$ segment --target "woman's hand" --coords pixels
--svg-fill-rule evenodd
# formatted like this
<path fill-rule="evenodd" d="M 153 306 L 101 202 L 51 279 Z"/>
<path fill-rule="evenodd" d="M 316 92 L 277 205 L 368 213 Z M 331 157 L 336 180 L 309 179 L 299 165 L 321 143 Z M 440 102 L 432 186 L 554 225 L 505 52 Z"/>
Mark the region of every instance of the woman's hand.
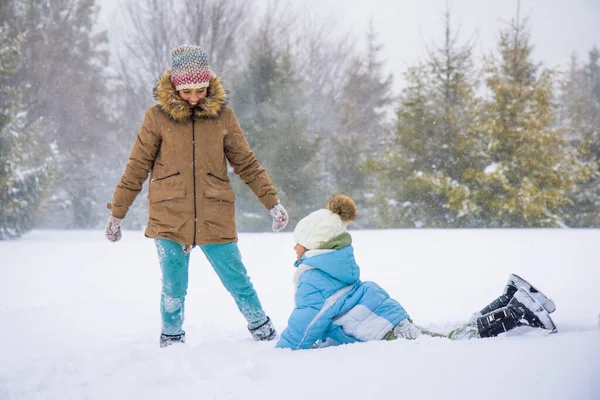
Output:
<path fill-rule="evenodd" d="M 122 236 L 120 225 L 122 220 L 111 215 L 108 221 L 105 231 L 105 236 L 108 240 L 112 242 L 116 242 L 120 240 Z"/>
<path fill-rule="evenodd" d="M 269 212 L 273 218 L 272 227 L 273 231 L 277 232 L 283 229 L 287 224 L 289 220 L 288 214 L 284 207 L 279 203 L 269 210 Z"/>

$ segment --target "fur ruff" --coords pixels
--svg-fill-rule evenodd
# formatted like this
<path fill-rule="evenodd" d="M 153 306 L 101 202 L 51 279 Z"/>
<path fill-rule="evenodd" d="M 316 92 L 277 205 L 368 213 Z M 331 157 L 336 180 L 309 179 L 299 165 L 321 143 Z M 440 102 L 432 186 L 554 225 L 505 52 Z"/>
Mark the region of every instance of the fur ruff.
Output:
<path fill-rule="evenodd" d="M 173 120 L 177 122 L 183 122 L 191 119 L 192 111 L 187 102 L 180 97 L 171 81 L 171 69 L 167 68 L 160 78 L 158 83 L 154 90 L 154 96 L 162 110 Z M 207 97 L 194 109 L 196 118 L 213 118 L 218 116 L 223 110 L 227 103 L 227 93 L 221 83 L 220 78 L 212 74 L 209 84 Z"/>

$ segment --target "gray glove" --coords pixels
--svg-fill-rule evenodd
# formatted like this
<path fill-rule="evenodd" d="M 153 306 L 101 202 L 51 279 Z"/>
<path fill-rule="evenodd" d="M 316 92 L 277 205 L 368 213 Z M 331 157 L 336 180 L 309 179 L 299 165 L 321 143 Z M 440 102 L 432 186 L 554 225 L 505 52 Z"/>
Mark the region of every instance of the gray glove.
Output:
<path fill-rule="evenodd" d="M 111 215 L 108 221 L 105 231 L 105 236 L 108 240 L 112 242 L 116 242 L 120 240 L 122 236 L 120 225 L 122 220 Z"/>
<path fill-rule="evenodd" d="M 287 224 L 289 220 L 288 214 L 284 207 L 278 202 L 274 207 L 269 210 L 269 212 L 273 218 L 272 227 L 273 231 L 277 232 L 283 229 Z"/>
<path fill-rule="evenodd" d="M 405 319 L 398 324 L 393 330 L 393 333 L 399 338 L 413 340 L 423 334 L 422 329 L 412 323 L 409 319 Z"/>

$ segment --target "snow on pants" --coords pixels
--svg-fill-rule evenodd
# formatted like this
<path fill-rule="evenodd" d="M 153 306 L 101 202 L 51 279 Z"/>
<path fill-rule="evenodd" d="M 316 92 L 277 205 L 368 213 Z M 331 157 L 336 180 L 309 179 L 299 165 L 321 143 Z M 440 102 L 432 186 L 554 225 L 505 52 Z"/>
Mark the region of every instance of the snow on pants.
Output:
<path fill-rule="evenodd" d="M 155 239 L 162 273 L 162 289 L 160 306 L 162 321 L 162 334 L 175 335 L 183 333 L 184 308 L 188 285 L 188 270 L 190 254 L 184 254 L 183 246 L 176 242 L 165 239 Z M 216 272 L 224 286 L 232 296 L 238 308 L 247 321 L 250 329 L 257 327 L 264 323 L 267 318 L 265 314 L 242 261 L 239 249 L 236 242 L 232 242 L 224 244 L 212 244 L 199 246 Z"/>

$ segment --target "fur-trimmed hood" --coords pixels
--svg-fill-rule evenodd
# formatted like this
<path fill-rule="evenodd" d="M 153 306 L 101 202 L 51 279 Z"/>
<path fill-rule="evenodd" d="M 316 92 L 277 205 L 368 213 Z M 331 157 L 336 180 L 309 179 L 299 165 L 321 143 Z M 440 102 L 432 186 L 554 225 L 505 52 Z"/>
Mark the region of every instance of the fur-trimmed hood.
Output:
<path fill-rule="evenodd" d="M 165 112 L 170 118 L 177 122 L 183 122 L 187 120 L 191 117 L 192 111 L 187 102 L 180 98 L 171 81 L 171 69 L 167 68 L 160 78 L 158 83 L 154 90 L 154 97 L 158 102 L 161 110 Z M 209 84 L 207 97 L 194 109 L 196 118 L 213 118 L 219 115 L 223 110 L 227 102 L 227 93 L 221 83 L 220 78 L 213 73 L 210 80 Z"/>

